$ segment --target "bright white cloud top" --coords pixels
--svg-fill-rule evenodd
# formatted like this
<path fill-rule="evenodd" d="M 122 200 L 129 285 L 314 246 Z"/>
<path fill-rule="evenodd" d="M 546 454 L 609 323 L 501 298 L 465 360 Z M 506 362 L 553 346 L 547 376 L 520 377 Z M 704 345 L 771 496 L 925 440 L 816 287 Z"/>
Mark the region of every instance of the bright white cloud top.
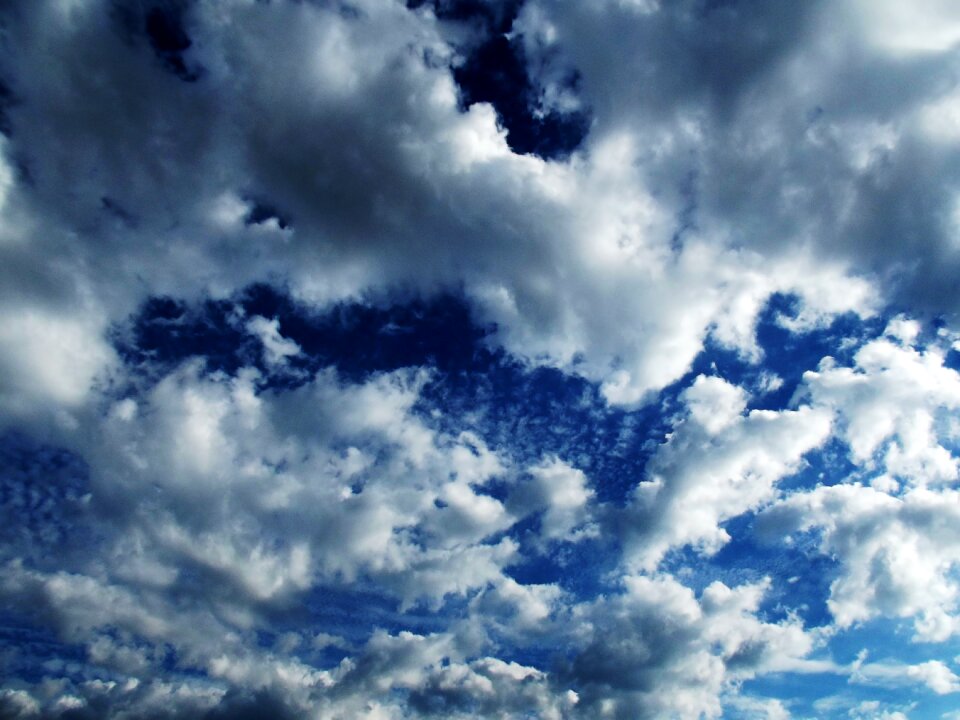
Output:
<path fill-rule="evenodd" d="M 953 718 L 960 694 L 960 218 L 960 6 L 950 2 L 677 0 L 409 0 L 11 0 L 0 7 L 0 718 Z"/>

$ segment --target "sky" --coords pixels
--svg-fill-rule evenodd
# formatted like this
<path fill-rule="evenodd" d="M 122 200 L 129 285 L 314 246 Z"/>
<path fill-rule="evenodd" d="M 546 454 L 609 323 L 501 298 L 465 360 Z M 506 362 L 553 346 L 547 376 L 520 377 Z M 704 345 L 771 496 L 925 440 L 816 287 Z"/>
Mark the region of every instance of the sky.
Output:
<path fill-rule="evenodd" d="M 960 81 L 960 5 L 949 0 L 138 0 L 6 0 L 0 4 L 0 720 L 243 720 L 452 718 L 960 720 Z"/>

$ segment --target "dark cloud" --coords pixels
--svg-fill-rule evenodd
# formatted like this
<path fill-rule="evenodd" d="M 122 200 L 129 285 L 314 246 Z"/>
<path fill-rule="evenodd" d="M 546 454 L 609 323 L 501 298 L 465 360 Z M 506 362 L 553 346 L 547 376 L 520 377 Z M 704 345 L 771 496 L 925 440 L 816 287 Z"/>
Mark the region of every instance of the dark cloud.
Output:
<path fill-rule="evenodd" d="M 295 720 L 301 717 L 301 712 L 287 703 L 280 697 L 267 691 L 248 693 L 240 691 L 234 691 L 228 693 L 218 705 L 203 715 L 203 720 L 260 720 L 264 718 L 275 718 L 279 720 Z"/>

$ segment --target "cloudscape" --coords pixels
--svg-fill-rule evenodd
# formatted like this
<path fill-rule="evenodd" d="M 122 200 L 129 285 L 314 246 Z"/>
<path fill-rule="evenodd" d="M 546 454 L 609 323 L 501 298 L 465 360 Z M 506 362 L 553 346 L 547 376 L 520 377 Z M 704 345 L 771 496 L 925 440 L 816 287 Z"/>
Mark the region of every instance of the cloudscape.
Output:
<path fill-rule="evenodd" d="M 9 0 L 0 3 L 0 718 L 81 720 L 506 718 L 960 720 L 960 4 L 949 0 Z"/>

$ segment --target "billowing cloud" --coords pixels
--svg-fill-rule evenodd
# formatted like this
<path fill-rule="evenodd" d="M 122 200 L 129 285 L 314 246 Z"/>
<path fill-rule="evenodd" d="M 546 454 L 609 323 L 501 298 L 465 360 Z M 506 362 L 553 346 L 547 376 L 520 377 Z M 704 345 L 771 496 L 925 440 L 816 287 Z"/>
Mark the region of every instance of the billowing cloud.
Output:
<path fill-rule="evenodd" d="M 762 519 L 767 531 L 777 533 L 819 529 L 822 549 L 838 558 L 844 571 L 831 585 L 830 607 L 841 627 L 879 615 L 914 619 L 917 638 L 942 641 L 956 632 L 956 606 L 958 598 L 952 570 L 958 562 L 951 537 L 957 501 L 956 490 L 957 466 L 951 450 L 956 432 L 951 417 L 957 405 L 958 374 L 943 364 L 943 351 L 935 345 L 921 351 L 902 341 L 916 330 L 897 321 L 886 329 L 901 336 L 898 340 L 883 338 L 866 343 L 855 355 L 853 367 L 840 367 L 829 357 L 820 362 L 819 370 L 805 373 L 805 390 L 815 404 L 832 408 L 839 419 L 839 434 L 847 444 L 855 475 L 844 483 L 792 494 L 765 512 Z"/>
<path fill-rule="evenodd" d="M 695 0 L 503 1 L 11 0 L 0 9 L 0 646 L 0 716 L 21 718 L 884 717 L 933 716 L 960 686 L 950 646 L 960 632 L 957 542 L 960 330 L 956 327 L 960 177 L 956 67 L 960 14 L 949 2 L 765 2 Z"/>
<path fill-rule="evenodd" d="M 721 713 L 720 692 L 729 684 L 769 671 L 831 672 L 830 664 L 806 660 L 816 642 L 797 622 L 765 623 L 754 616 L 764 593 L 765 583 L 731 588 L 717 581 L 706 588 L 699 598 L 674 579 L 665 577 L 627 576 L 623 594 L 574 609 L 579 633 L 584 636 L 585 646 L 571 662 L 568 672 L 583 688 L 580 701 L 598 717 L 719 717 Z"/>
<path fill-rule="evenodd" d="M 721 525 L 725 521 L 755 509 L 773 499 L 775 482 L 799 469 L 803 455 L 823 443 L 831 429 L 830 414 L 810 406 L 782 411 L 754 410 L 743 417 L 744 391 L 720 379 L 699 376 L 684 395 L 689 413 L 649 462 L 646 479 L 638 485 L 623 517 L 627 561 L 647 570 L 654 570 L 670 548 L 693 545 L 707 553 L 716 552 L 730 537 Z"/>

